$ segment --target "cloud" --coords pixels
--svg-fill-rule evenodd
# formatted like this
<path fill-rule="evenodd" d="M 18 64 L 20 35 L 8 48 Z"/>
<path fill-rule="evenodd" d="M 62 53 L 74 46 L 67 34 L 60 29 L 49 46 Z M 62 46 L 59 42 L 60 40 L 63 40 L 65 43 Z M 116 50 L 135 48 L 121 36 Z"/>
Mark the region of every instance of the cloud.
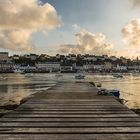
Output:
<path fill-rule="evenodd" d="M 58 15 L 54 7 L 48 3 L 43 4 L 40 2 L 36 0 L 0 0 L 0 47 L 5 48 L 16 50 L 31 50 L 34 45 L 32 41 L 32 34 L 39 31 L 48 31 L 60 26 L 61 26 L 62 22 L 60 17 Z"/>
<path fill-rule="evenodd" d="M 60 52 L 63 53 L 69 53 L 80 54 L 78 53 L 83 54 L 93 54 L 97 55 L 108 54 L 110 53 L 112 48 L 113 48 L 113 44 L 109 43 L 107 40 L 105 35 L 101 33 L 94 34 L 90 32 L 89 32 L 86 30 L 82 30 L 81 32 L 75 35 L 76 39 L 76 44 L 64 44 L 60 45 Z"/>
<path fill-rule="evenodd" d="M 122 29 L 122 34 L 124 38 L 123 41 L 124 43 L 129 45 L 133 47 L 140 47 L 140 19 L 136 19 L 131 21 Z"/>
<path fill-rule="evenodd" d="M 134 5 L 132 6 L 136 7 L 140 6 L 140 0 L 128 0 Z"/>

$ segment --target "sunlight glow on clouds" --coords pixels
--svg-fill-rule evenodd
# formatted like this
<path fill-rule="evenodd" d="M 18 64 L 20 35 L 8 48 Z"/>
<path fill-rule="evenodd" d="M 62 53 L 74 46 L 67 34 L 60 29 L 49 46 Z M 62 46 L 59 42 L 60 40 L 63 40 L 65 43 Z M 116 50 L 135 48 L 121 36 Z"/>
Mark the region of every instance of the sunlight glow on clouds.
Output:
<path fill-rule="evenodd" d="M 130 3 L 131 1 L 134 7 L 140 6 L 140 0 L 130 0 Z"/>
<path fill-rule="evenodd" d="M 40 1 L 34 0 L 0 0 L 0 46 L 1 48 L 5 48 L 13 50 L 24 50 L 31 51 L 34 45 L 32 41 L 32 34 L 36 32 L 45 30 L 47 32 L 57 27 L 61 26 L 62 22 L 60 17 L 58 15 L 54 7 L 48 3 L 42 4 L 38 2 Z"/>
<path fill-rule="evenodd" d="M 125 43 L 133 47 L 140 47 L 140 19 L 136 19 L 131 21 L 122 29 L 122 35 L 123 33 L 124 41 L 123 39 L 124 43 Z"/>
<path fill-rule="evenodd" d="M 82 30 L 81 32 L 75 35 L 76 39 L 76 44 L 64 44 L 60 45 L 60 52 L 63 53 L 68 53 L 81 54 L 79 53 L 84 54 L 94 54 L 99 55 L 108 54 L 110 53 L 112 48 L 113 48 L 113 44 L 109 43 L 109 41 L 107 41 L 106 36 L 104 34 L 100 33 L 94 34 L 86 30 Z"/>

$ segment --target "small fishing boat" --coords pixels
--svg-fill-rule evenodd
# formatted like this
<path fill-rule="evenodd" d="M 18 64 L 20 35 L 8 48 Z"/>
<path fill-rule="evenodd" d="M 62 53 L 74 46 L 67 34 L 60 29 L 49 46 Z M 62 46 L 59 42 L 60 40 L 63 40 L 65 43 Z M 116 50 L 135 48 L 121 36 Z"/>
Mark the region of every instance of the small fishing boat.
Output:
<path fill-rule="evenodd" d="M 14 69 L 14 73 L 19 73 L 21 74 L 26 73 L 22 70 L 18 69 Z"/>
<path fill-rule="evenodd" d="M 55 74 L 55 77 L 59 77 L 57 78 L 62 77 L 64 76 L 61 74 Z"/>
<path fill-rule="evenodd" d="M 80 74 L 80 73 L 76 75 L 75 74 L 75 79 L 85 79 L 85 75 L 84 74 Z"/>
<path fill-rule="evenodd" d="M 123 78 L 123 75 L 119 74 L 114 74 L 113 77 L 118 78 Z"/>
<path fill-rule="evenodd" d="M 111 90 L 108 90 L 108 93 L 114 96 L 119 98 L 120 96 L 120 94 L 119 90 L 113 90 L 115 89 Z"/>
<path fill-rule="evenodd" d="M 33 73 L 27 73 L 26 72 L 25 77 L 33 77 Z"/>
<path fill-rule="evenodd" d="M 119 90 L 108 90 L 103 88 L 103 89 L 98 90 L 97 95 L 105 95 L 109 96 L 112 95 L 119 98 L 120 97 L 120 93 Z"/>
<path fill-rule="evenodd" d="M 60 78 L 58 77 L 63 77 L 63 73 L 62 75 L 60 71 L 56 73 L 55 76 L 55 77 Z"/>

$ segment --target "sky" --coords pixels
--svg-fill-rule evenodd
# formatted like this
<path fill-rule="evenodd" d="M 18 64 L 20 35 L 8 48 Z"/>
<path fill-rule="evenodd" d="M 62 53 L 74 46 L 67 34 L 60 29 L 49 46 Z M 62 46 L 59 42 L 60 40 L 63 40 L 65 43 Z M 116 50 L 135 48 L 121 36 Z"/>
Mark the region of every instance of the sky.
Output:
<path fill-rule="evenodd" d="M 140 56 L 140 13 L 140 0 L 39 0 L 23 0 L 25 1 L 17 0 L 0 0 L 0 51 L 8 51 L 12 54 L 13 53 L 20 53 L 18 54 L 27 53 L 46 53 L 52 55 L 59 53 L 67 54 L 70 53 L 76 53 L 101 55 L 104 54 L 121 56 L 132 57 Z"/>

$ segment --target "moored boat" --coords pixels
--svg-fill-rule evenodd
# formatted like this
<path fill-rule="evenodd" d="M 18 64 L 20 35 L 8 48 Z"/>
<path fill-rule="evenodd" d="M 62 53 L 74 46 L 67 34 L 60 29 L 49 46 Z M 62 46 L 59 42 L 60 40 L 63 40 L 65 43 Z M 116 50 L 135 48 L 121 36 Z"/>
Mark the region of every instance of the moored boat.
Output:
<path fill-rule="evenodd" d="M 123 75 L 119 74 L 114 74 L 113 77 L 118 78 L 123 78 Z"/>
<path fill-rule="evenodd" d="M 108 95 L 108 96 L 112 95 L 119 98 L 120 97 L 120 93 L 119 90 L 116 90 L 112 89 L 114 90 L 109 90 L 102 88 L 103 89 L 99 89 L 97 93 L 97 95 Z"/>
<path fill-rule="evenodd" d="M 14 69 L 14 73 L 19 73 L 21 74 L 26 73 L 22 70 L 18 69 Z"/>
<path fill-rule="evenodd" d="M 85 75 L 83 74 L 78 73 L 80 74 L 76 75 L 75 74 L 75 79 L 85 79 Z"/>

